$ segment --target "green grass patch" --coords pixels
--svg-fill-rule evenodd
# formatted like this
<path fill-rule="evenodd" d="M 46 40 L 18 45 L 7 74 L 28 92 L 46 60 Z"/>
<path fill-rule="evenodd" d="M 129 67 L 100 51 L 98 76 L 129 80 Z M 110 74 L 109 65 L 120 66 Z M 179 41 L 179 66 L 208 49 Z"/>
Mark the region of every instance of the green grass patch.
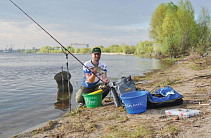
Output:
<path fill-rule="evenodd" d="M 196 70 L 201 70 L 205 68 L 200 66 L 196 66 L 191 69 Z"/>
<path fill-rule="evenodd" d="M 90 123 L 86 124 L 85 128 L 87 133 L 90 133 L 97 129 L 97 124 L 93 123 Z"/>
<path fill-rule="evenodd" d="M 58 122 L 56 121 L 49 121 L 45 126 L 36 130 L 34 130 L 32 131 L 32 135 L 37 135 L 35 134 L 43 133 L 43 132 L 48 130 L 52 130 L 54 127 Z"/>
<path fill-rule="evenodd" d="M 120 117 L 118 113 L 116 112 L 112 114 L 110 114 L 110 115 L 105 117 L 105 118 L 102 119 L 105 121 L 107 121 L 119 118 Z"/>
<path fill-rule="evenodd" d="M 150 127 L 145 125 L 141 125 L 137 124 L 137 125 L 124 126 L 118 125 L 120 126 L 114 126 L 106 128 L 106 131 L 103 131 L 107 133 L 104 133 L 103 138 L 105 137 L 105 138 L 109 137 L 107 138 L 125 137 L 130 138 L 140 138 L 149 137 L 153 137 L 155 133 Z"/>
<path fill-rule="evenodd" d="M 207 89 L 205 88 L 200 87 L 196 90 L 198 93 L 202 93 L 207 92 Z"/>

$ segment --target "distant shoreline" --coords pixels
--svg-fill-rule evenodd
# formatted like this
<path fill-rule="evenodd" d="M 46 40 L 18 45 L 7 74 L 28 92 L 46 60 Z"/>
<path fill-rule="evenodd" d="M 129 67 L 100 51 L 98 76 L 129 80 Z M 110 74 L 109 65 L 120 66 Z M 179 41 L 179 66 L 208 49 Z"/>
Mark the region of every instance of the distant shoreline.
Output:
<path fill-rule="evenodd" d="M 119 53 L 102 53 L 100 54 L 107 55 L 133 55 L 135 54 L 131 54 Z M 63 53 L 20 53 L 23 54 L 65 54 Z M 84 54 L 82 53 L 71 53 L 74 54 Z M 90 53 L 84 53 L 87 54 L 92 54 Z"/>
<path fill-rule="evenodd" d="M 108 55 L 133 55 L 135 54 L 131 54 L 119 53 L 103 53 L 101 54 Z"/>

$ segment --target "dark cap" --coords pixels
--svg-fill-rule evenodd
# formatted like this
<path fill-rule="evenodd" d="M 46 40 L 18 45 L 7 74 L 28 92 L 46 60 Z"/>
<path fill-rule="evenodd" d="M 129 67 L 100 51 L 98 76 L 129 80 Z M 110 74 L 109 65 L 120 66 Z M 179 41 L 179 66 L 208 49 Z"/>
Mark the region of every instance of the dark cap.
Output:
<path fill-rule="evenodd" d="M 95 47 L 94 49 L 93 47 L 92 53 L 101 53 L 101 49 L 97 47 Z"/>

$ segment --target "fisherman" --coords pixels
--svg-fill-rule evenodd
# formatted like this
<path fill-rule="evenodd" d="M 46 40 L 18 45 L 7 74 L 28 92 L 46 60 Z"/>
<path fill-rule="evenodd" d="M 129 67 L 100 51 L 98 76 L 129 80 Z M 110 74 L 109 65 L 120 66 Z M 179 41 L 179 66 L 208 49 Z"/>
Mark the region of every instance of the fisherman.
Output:
<path fill-rule="evenodd" d="M 110 87 L 104 84 L 108 84 L 109 83 L 109 79 L 107 77 L 107 65 L 104 63 L 100 61 L 101 55 L 101 49 L 97 47 L 94 47 L 91 54 L 92 58 L 92 60 L 90 60 L 84 63 L 83 70 L 84 74 L 83 76 L 82 85 L 79 89 L 79 90 L 76 94 L 76 102 L 79 103 L 78 107 L 80 107 L 84 105 L 85 103 L 84 99 L 82 95 L 84 93 L 90 93 L 95 91 L 101 89 L 103 90 L 102 97 L 103 100 L 108 94 L 110 90 Z M 100 82 L 99 78 L 101 78 L 102 76 L 102 81 L 105 83 Z M 85 68 L 88 67 L 89 69 Z M 97 76 L 99 77 L 96 77 Z"/>

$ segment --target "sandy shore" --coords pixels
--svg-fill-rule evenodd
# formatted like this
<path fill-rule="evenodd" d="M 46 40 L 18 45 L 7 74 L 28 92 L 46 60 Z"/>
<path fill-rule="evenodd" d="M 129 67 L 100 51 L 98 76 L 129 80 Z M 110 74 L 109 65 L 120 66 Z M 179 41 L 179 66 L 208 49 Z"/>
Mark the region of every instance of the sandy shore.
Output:
<path fill-rule="evenodd" d="M 46 137 L 54 138 L 91 137 L 89 138 L 98 137 L 154 137 L 158 138 L 163 137 L 167 138 L 170 137 L 184 137 L 188 138 L 199 137 L 207 138 L 210 137 L 211 131 L 211 106 L 208 104 L 211 104 L 211 57 L 195 59 L 194 61 L 192 57 L 188 57 L 176 62 L 176 64 L 166 69 L 155 71 L 151 73 L 148 73 L 144 76 L 137 76 L 133 78 L 134 81 L 141 82 L 146 82 L 135 85 L 138 88 L 150 90 L 159 85 L 160 87 L 171 86 L 176 91 L 184 96 L 183 100 L 184 100 L 183 104 L 178 106 L 168 107 L 156 109 L 147 109 L 144 113 L 138 114 L 128 114 L 125 108 L 121 107 L 115 107 L 112 99 L 105 99 L 103 102 L 103 106 L 96 108 L 82 108 L 78 109 L 74 112 L 68 113 L 66 115 L 55 120 L 49 121 L 45 126 L 23 134 L 18 135 L 15 137 L 26 137 L 39 138 Z M 165 115 L 165 109 L 183 108 L 187 109 L 200 110 L 200 114 L 193 117 L 181 117 Z"/>

